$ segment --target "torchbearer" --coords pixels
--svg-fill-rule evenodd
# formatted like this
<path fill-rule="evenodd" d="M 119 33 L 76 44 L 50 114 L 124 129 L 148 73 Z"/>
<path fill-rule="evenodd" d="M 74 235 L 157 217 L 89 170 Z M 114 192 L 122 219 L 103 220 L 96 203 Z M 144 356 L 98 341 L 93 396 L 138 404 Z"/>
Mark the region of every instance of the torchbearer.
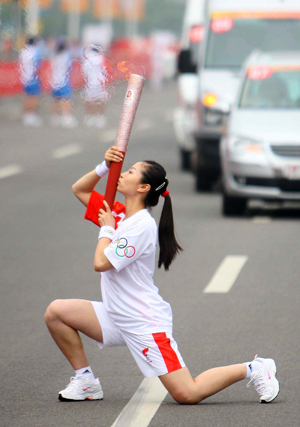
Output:
<path fill-rule="evenodd" d="M 166 271 L 182 249 L 175 236 L 171 197 L 167 188 L 169 183 L 165 169 L 154 160 L 144 160 L 136 163 L 126 172 L 120 173 L 136 107 L 136 91 L 130 94 L 128 89 L 124 104 L 123 114 L 117 138 L 125 145 L 112 147 L 105 153 L 105 164 L 84 176 L 72 186 L 73 191 L 78 198 L 87 208 L 85 217 L 101 227 L 94 257 L 94 270 L 101 273 L 101 286 L 103 302 L 71 299 L 67 300 L 57 300 L 50 304 L 45 315 L 46 323 L 53 338 L 75 371 L 75 375 L 66 388 L 59 392 L 59 401 L 100 400 L 104 398 L 100 380 L 95 378 L 83 348 L 79 332 L 83 333 L 97 342 L 100 348 L 127 346 L 141 371 L 145 377 L 159 377 L 162 383 L 176 401 L 183 404 L 195 404 L 239 381 L 249 378 L 249 385 L 253 384 L 260 396 L 260 401 L 268 403 L 274 400 L 279 392 L 279 383 L 276 377 L 276 365 L 273 359 L 255 357 L 253 361 L 214 368 L 200 374 L 194 380 L 185 364 L 173 335 L 173 321 L 171 305 L 161 297 L 153 279 L 155 267 L 157 240 L 160 248 L 158 262 L 158 267 L 164 266 Z M 110 185 L 125 197 L 125 204 L 119 203 L 119 208 L 125 213 L 125 217 L 120 219 L 115 229 L 115 219 L 108 204 L 100 194 L 93 190 L 105 171 L 116 163 L 118 167 L 110 175 L 118 181 Z M 150 209 L 158 204 L 159 200 L 163 200 L 163 204 L 158 229 L 154 219 L 150 213 Z M 194 337 L 192 351 L 197 355 L 203 348 L 204 338 Z M 260 345 L 258 331 L 254 330 L 250 339 L 256 345 Z M 180 283 L 184 286 L 188 289 L 188 283 Z M 106 190 L 111 194 L 109 185 Z M 129 114 L 131 121 L 126 119 Z M 272 342 L 269 335 L 268 342 Z"/>

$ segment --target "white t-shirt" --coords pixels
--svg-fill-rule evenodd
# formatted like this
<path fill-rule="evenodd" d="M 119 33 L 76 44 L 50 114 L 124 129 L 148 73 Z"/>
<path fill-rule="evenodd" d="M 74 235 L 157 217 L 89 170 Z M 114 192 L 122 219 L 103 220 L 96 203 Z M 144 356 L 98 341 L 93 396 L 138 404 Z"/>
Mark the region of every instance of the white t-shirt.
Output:
<path fill-rule="evenodd" d="M 37 70 L 40 64 L 41 56 L 39 50 L 36 46 L 27 46 L 21 51 L 19 60 L 21 81 L 25 86 L 32 82 L 36 78 L 37 74 Z"/>
<path fill-rule="evenodd" d="M 63 87 L 69 83 L 70 78 L 70 74 L 72 66 L 71 54 L 67 51 L 63 51 L 55 55 L 51 62 L 52 70 L 52 88 L 57 90 Z"/>
<path fill-rule="evenodd" d="M 101 274 L 101 284 L 103 303 L 111 318 L 117 327 L 132 333 L 141 334 L 160 332 L 172 332 L 172 311 L 170 305 L 158 294 L 158 288 L 154 285 L 153 278 L 155 267 L 155 256 L 157 241 L 157 228 L 156 223 L 146 208 L 123 221 L 119 222 L 115 237 L 109 246 L 104 250 L 104 254 L 115 268 Z"/>
<path fill-rule="evenodd" d="M 83 65 L 84 78 L 85 78 L 87 85 L 98 86 L 96 85 L 101 85 L 105 84 L 107 74 L 103 55 L 91 52 L 84 58 Z"/>
<path fill-rule="evenodd" d="M 109 99 L 109 94 L 106 88 L 106 81 L 108 74 L 106 68 L 104 56 L 100 54 L 94 52 L 90 52 L 85 58 L 83 62 L 83 70 L 85 82 L 85 88 L 83 94 L 84 99 L 89 102 L 100 100 L 104 101 Z"/>

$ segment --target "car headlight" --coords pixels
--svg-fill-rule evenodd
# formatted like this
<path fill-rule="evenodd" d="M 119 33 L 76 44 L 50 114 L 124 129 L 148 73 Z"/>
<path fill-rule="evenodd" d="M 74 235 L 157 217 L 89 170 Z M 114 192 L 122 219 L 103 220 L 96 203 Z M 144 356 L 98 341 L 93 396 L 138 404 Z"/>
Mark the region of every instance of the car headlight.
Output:
<path fill-rule="evenodd" d="M 215 106 L 218 102 L 218 96 L 216 94 L 212 93 L 205 93 L 202 98 L 202 100 L 203 104 L 207 107 L 211 107 Z"/>
<path fill-rule="evenodd" d="M 228 102 L 225 102 L 219 99 L 217 95 L 211 92 L 207 92 L 202 96 L 203 112 L 203 121 L 205 125 L 210 126 L 222 126 L 224 120 L 226 120 L 230 110 L 230 106 Z"/>
<path fill-rule="evenodd" d="M 252 140 L 239 137 L 231 137 L 229 138 L 228 139 L 228 148 L 231 153 L 242 154 L 252 154 L 254 155 L 263 153 L 263 148 L 261 143 L 257 141 Z"/>

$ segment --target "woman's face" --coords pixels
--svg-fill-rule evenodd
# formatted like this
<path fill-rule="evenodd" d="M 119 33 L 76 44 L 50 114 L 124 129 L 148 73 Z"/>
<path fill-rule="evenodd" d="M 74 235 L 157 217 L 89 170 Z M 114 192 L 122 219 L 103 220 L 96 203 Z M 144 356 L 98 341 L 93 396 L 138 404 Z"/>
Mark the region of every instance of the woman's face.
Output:
<path fill-rule="evenodd" d="M 139 189 L 146 184 L 141 184 L 142 176 L 142 171 L 144 166 L 144 162 L 138 162 L 131 167 L 128 171 L 122 173 L 118 181 L 117 190 L 119 192 L 125 196 L 133 196 L 140 193 Z"/>

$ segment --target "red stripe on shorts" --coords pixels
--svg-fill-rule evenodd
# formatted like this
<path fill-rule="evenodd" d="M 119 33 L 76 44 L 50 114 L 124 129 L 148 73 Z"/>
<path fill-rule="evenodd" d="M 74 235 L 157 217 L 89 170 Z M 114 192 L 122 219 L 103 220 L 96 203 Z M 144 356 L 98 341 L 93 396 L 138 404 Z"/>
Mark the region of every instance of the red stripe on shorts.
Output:
<path fill-rule="evenodd" d="M 161 353 L 169 373 L 182 368 L 182 367 L 176 353 L 172 347 L 171 348 L 170 340 L 166 335 L 166 333 L 155 333 L 153 334 L 152 334 L 155 341 Z"/>

